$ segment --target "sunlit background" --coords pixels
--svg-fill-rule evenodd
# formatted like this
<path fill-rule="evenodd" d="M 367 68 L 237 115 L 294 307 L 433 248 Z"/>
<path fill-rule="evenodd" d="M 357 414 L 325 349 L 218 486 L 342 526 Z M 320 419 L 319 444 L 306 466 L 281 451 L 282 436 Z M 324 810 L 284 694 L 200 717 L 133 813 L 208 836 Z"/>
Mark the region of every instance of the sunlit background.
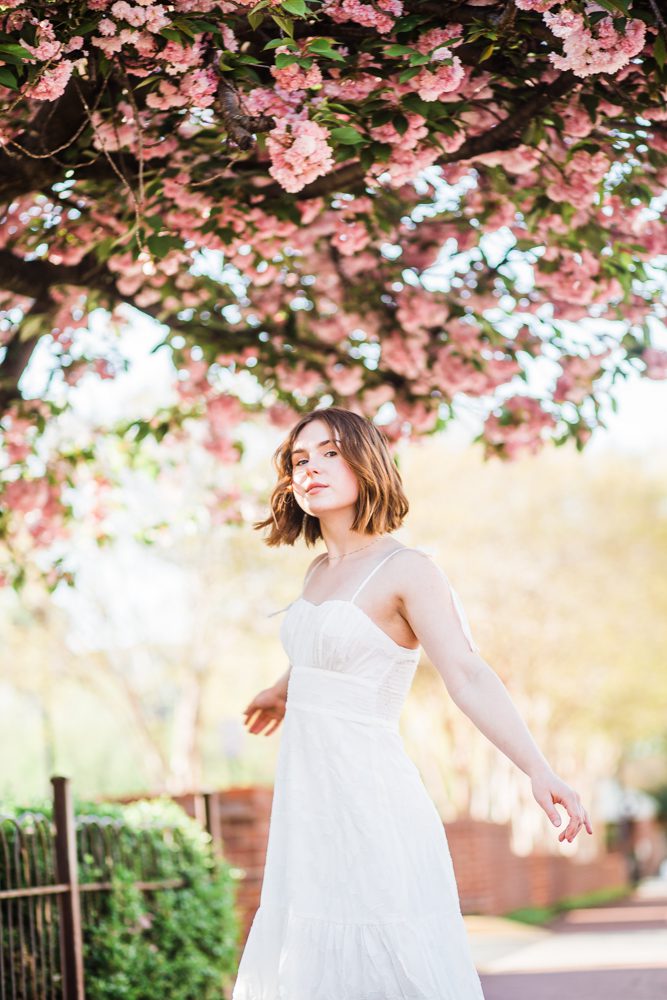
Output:
<path fill-rule="evenodd" d="M 224 470 L 227 488 L 238 488 L 244 526 L 218 525 L 205 501 L 205 487 L 217 473 L 209 454 L 191 443 L 167 463 L 148 450 L 144 465 L 125 472 L 125 504 L 114 513 L 115 541 L 99 548 L 83 520 L 69 548 L 78 583 L 49 595 L 38 587 L 0 592 L 2 682 L 0 717 L 1 796 L 28 800 L 46 793 L 50 774 L 66 772 L 84 797 L 272 782 L 280 730 L 270 737 L 248 734 L 242 723 L 242 710 L 257 691 L 278 679 L 288 665 L 279 637 L 282 615 L 268 616 L 298 595 L 312 549 L 269 550 L 251 526 L 275 480 L 270 459 L 284 432 L 250 422 L 241 432 L 247 449 L 240 465 Z M 401 447 L 398 458 L 411 507 L 398 538 L 407 544 L 428 546 L 459 592 L 482 654 L 500 675 L 553 767 L 580 790 L 594 818 L 613 817 L 621 796 L 634 790 L 636 809 L 651 809 L 641 790 L 667 784 L 667 421 L 667 384 L 631 378 L 615 390 L 618 403 L 581 454 L 570 445 L 508 463 L 485 461 L 472 441 L 480 426 L 477 412 L 465 399 L 457 404 L 459 420 L 440 436 Z M 463 814 L 513 824 L 515 850 L 526 852 L 545 836 L 547 820 L 532 799 L 527 778 L 483 737 L 450 700 L 440 677 L 423 655 L 401 722 L 404 741 L 445 821 Z M 159 338 L 155 326 L 139 321 L 123 335 L 122 352 L 133 360 L 129 372 L 110 383 L 84 379 L 72 393 L 72 427 L 153 410 L 170 384 L 167 352 L 149 353 Z M 42 375 L 38 357 L 29 374 L 36 390 Z"/>

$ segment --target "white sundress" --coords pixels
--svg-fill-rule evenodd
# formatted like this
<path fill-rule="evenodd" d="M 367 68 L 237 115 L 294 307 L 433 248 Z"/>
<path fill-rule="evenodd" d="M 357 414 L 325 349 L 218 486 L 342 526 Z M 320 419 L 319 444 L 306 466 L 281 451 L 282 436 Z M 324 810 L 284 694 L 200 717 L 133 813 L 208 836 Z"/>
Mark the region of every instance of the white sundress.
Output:
<path fill-rule="evenodd" d="M 406 546 L 391 551 L 365 578 L 349 600 L 330 599 L 314 605 L 302 595 L 289 605 L 279 633 L 291 665 L 276 771 L 261 897 L 243 948 L 231 1000 L 485 1000 L 470 951 L 445 829 L 417 768 L 405 749 L 397 723 L 421 653 L 397 644 L 355 602 L 364 586 L 386 561 Z M 450 583 L 454 606 L 471 649 L 476 649 L 463 608 Z"/>

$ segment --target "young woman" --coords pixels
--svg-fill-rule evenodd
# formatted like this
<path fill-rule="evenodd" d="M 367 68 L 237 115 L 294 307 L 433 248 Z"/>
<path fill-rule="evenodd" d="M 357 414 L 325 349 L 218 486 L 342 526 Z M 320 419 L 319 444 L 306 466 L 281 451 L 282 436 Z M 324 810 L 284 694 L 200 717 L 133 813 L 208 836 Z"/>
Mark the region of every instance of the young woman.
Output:
<path fill-rule="evenodd" d="M 301 535 L 309 547 L 322 538 L 327 549 L 313 560 L 305 577 L 303 594 L 289 604 L 280 635 L 291 666 L 273 686 L 260 692 L 244 710 L 249 732 L 270 734 L 285 720 L 279 749 L 261 898 L 241 958 L 231 1000 L 483 1000 L 480 982 L 470 954 L 445 829 L 417 769 L 404 748 L 397 724 L 422 648 L 441 675 L 449 695 L 474 724 L 530 778 L 534 797 L 556 827 L 562 822 L 554 804 L 562 803 L 570 819 L 558 840 L 571 842 L 583 826 L 593 832 L 579 795 L 554 773 L 532 738 L 501 680 L 478 652 L 462 607 L 445 574 L 425 552 L 407 547 L 392 536 L 407 514 L 408 504 L 384 435 L 370 420 L 339 407 L 314 410 L 298 421 L 274 456 L 279 479 L 272 495 L 270 516 L 254 526 L 269 529 L 267 545 L 293 544 Z"/>

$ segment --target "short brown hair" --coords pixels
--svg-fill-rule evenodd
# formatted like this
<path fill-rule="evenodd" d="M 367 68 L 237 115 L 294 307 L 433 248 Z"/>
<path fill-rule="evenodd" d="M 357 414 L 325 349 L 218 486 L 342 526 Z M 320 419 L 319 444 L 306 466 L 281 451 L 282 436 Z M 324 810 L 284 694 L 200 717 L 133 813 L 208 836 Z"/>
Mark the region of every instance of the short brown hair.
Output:
<path fill-rule="evenodd" d="M 268 546 L 291 545 L 303 534 L 306 544 L 310 546 L 322 537 L 319 518 L 308 514 L 298 504 L 292 491 L 292 448 L 301 429 L 313 420 L 320 420 L 326 423 L 332 433 L 339 441 L 340 452 L 357 477 L 359 488 L 352 530 L 370 534 L 390 532 L 399 528 L 408 511 L 409 505 L 403 489 L 401 477 L 391 453 L 388 440 L 380 428 L 368 418 L 340 407 L 332 406 L 311 411 L 301 417 L 275 452 L 272 460 L 278 476 L 278 481 L 270 497 L 270 515 L 264 520 L 254 523 L 255 530 L 270 527 L 270 532 L 264 540 Z"/>

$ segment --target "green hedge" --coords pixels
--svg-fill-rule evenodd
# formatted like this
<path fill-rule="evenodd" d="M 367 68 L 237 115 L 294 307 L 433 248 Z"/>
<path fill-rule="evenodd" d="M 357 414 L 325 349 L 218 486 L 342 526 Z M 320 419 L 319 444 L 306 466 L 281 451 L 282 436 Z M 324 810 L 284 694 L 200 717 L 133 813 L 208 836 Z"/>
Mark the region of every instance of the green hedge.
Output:
<path fill-rule="evenodd" d="M 76 808 L 80 883 L 111 882 L 113 889 L 81 893 L 86 1000 L 223 1000 L 234 975 L 240 928 L 235 908 L 236 884 L 230 865 L 213 859 L 209 835 L 170 800 L 152 800 L 123 805 L 77 803 Z M 135 887 L 135 881 L 152 882 L 177 879 L 185 882 L 184 887 L 146 891 Z M 21 822 L 22 808 L 11 811 Z M 41 807 L 39 812 L 47 816 L 50 809 Z"/>

